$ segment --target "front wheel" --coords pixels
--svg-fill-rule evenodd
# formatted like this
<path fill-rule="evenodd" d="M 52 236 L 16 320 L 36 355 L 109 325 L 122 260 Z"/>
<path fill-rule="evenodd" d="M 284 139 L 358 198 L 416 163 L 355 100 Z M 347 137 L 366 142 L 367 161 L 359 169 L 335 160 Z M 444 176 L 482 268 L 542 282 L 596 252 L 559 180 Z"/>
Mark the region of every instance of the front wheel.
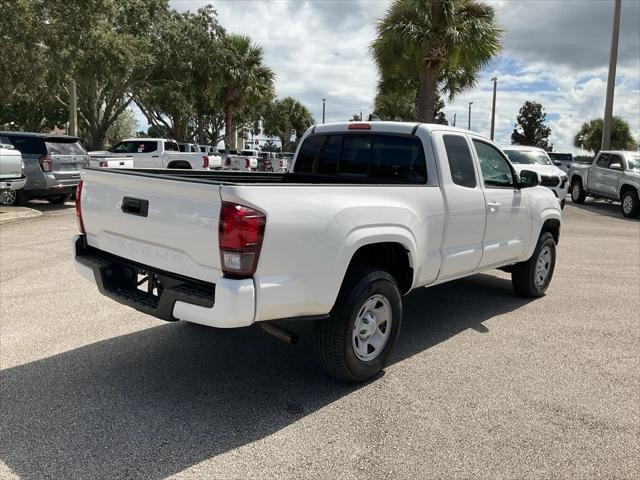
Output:
<path fill-rule="evenodd" d="M 584 190 L 581 180 L 577 179 L 572 182 L 571 194 L 572 202 L 578 204 L 582 204 L 586 198 L 586 193 Z"/>
<path fill-rule="evenodd" d="M 317 320 L 314 326 L 315 354 L 318 363 L 328 374 L 339 380 L 350 383 L 355 383 L 367 380 L 377 375 L 383 368 L 399 334 L 402 312 L 401 294 L 393 277 L 384 271 L 369 269 L 351 273 L 346 278 L 335 305 L 328 319 Z"/>
<path fill-rule="evenodd" d="M 542 297 L 546 291 L 551 280 L 554 272 L 556 257 L 556 246 L 554 238 L 549 232 L 543 232 L 540 236 L 533 254 L 529 260 L 514 265 L 512 272 L 512 284 L 514 289 L 519 295 L 530 298 Z"/>
<path fill-rule="evenodd" d="M 640 212 L 640 202 L 638 198 L 638 194 L 632 190 L 628 190 L 622 195 L 621 202 L 621 208 L 623 216 L 629 218 L 633 218 L 637 217 Z"/>

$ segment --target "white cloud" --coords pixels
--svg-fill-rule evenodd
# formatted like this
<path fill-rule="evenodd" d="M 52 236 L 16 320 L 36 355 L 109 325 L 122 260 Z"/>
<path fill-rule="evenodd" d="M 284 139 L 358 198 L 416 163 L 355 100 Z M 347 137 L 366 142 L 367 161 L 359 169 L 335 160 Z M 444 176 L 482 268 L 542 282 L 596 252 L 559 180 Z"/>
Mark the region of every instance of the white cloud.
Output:
<path fill-rule="evenodd" d="M 491 77 L 499 76 L 496 124 L 496 140 L 507 143 L 520 106 L 527 100 L 540 101 L 546 109 L 556 150 L 576 151 L 571 140 L 582 122 L 603 115 L 613 2 L 593 0 L 536 1 L 500 1 L 490 2 L 496 7 L 498 22 L 505 28 L 504 49 L 501 59 L 481 73 L 476 88 L 456 98 L 445 110 L 450 121 L 457 112 L 457 125 L 467 127 L 467 101 L 475 101 L 472 110 L 472 128 L 483 134 L 489 135 L 491 104 Z M 170 5 L 181 10 L 197 8 L 206 3 L 212 3 L 218 11 L 221 24 L 229 31 L 248 35 L 264 48 L 266 63 L 277 73 L 276 85 L 278 96 L 295 96 L 310 109 L 317 121 L 321 121 L 322 97 L 327 98 L 327 121 L 344 121 L 361 110 L 366 114 L 371 110 L 378 75 L 367 50 L 375 35 L 375 20 L 383 15 L 390 2 L 382 0 L 238 1 L 173 0 Z M 636 138 L 640 138 L 640 34 L 637 26 L 640 19 L 640 2 L 624 0 L 614 113 L 629 121 Z"/>

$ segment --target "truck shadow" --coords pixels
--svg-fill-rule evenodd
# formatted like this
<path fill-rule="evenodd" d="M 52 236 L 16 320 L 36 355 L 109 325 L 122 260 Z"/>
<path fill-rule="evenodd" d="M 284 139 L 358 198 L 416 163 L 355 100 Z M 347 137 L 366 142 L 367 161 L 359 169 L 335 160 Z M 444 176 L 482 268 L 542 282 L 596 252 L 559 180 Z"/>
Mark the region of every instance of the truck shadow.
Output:
<path fill-rule="evenodd" d="M 310 324 L 300 321 L 298 330 L 302 335 L 301 348 L 287 346 L 263 333 L 260 329 L 218 330 L 181 323 L 163 325 L 96 343 L 1 372 L 1 412 L 0 459 L 21 478 L 164 478 L 207 459 L 264 437 L 360 388 L 337 383 L 323 374 L 313 363 L 310 351 Z M 392 363 L 408 358 L 470 328 L 490 334 L 483 321 L 517 309 L 527 302 L 513 294 L 509 281 L 488 275 L 479 276 L 413 292 L 406 298 L 403 328 Z"/>
<path fill-rule="evenodd" d="M 587 199 L 584 204 L 580 204 L 570 203 L 571 207 L 595 213 L 601 215 L 620 219 L 626 221 L 638 221 L 637 219 L 625 218 L 621 211 L 620 203 L 613 203 L 606 200 L 597 200 Z"/>

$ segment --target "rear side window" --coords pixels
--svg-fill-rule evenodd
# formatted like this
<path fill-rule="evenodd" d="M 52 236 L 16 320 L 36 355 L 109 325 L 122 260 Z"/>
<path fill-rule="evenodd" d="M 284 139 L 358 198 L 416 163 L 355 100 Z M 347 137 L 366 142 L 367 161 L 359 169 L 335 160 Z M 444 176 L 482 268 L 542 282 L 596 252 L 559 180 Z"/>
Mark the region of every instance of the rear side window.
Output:
<path fill-rule="evenodd" d="M 336 175 L 344 177 L 360 177 L 373 180 L 407 183 L 425 183 L 427 176 L 425 160 L 421 143 L 417 138 L 411 136 L 376 134 L 335 134 L 331 135 L 315 135 L 307 138 L 299 151 L 294 168 L 294 173 L 316 173 L 324 175 Z"/>
<path fill-rule="evenodd" d="M 51 139 L 47 139 L 45 143 L 47 150 L 50 154 L 57 155 L 86 155 L 85 151 L 81 144 L 77 141 L 73 140 Z"/>
<path fill-rule="evenodd" d="M 44 141 L 41 137 L 21 136 L 9 136 L 9 139 L 15 148 L 21 152 L 21 154 L 32 154 L 43 155 L 47 153 L 46 147 Z"/>
<path fill-rule="evenodd" d="M 467 142 L 465 138 L 459 135 L 444 135 L 443 139 L 446 151 L 451 174 L 453 182 L 458 185 L 469 188 L 475 188 L 477 185 L 472 155 Z"/>
<path fill-rule="evenodd" d="M 326 137 L 318 135 L 307 138 L 303 144 L 297 156 L 295 167 L 295 173 L 311 173 L 314 161 Z"/>

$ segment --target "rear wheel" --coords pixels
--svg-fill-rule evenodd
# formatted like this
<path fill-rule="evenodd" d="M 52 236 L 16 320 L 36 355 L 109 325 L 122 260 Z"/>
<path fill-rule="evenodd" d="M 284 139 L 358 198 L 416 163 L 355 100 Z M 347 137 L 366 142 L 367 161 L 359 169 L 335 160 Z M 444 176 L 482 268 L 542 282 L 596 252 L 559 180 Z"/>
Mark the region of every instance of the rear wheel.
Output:
<path fill-rule="evenodd" d="M 62 194 L 60 195 L 56 195 L 48 197 L 47 198 L 47 199 L 51 204 L 60 205 L 58 204 L 63 204 L 70 199 L 70 195 L 66 194 Z"/>
<path fill-rule="evenodd" d="M 629 218 L 633 218 L 637 217 L 640 212 L 640 202 L 638 198 L 638 194 L 633 190 L 628 190 L 622 195 L 621 202 L 621 208 L 623 216 Z"/>
<path fill-rule="evenodd" d="M 582 204 L 586 198 L 586 192 L 585 192 L 580 179 L 577 179 L 572 182 L 571 194 L 572 202 L 578 204 Z"/>
<path fill-rule="evenodd" d="M 512 282 L 514 290 L 520 295 L 526 297 L 533 298 L 543 296 L 551 280 L 554 272 L 556 257 L 556 246 L 554 238 L 550 232 L 543 232 L 540 236 L 533 254 L 529 260 L 514 265 L 512 272 Z"/>
<path fill-rule="evenodd" d="M 0 193 L 0 205 L 9 205 L 20 206 L 25 204 L 28 200 L 25 194 L 20 190 L 6 190 L 1 192 Z"/>
<path fill-rule="evenodd" d="M 314 326 L 315 346 L 315 356 L 320 366 L 333 377 L 344 382 L 354 383 L 367 380 L 377 375 L 384 367 L 399 333 L 402 313 L 401 296 L 394 278 L 385 271 L 367 269 L 349 274 L 344 283 L 335 306 L 328 319 L 317 320 Z"/>

